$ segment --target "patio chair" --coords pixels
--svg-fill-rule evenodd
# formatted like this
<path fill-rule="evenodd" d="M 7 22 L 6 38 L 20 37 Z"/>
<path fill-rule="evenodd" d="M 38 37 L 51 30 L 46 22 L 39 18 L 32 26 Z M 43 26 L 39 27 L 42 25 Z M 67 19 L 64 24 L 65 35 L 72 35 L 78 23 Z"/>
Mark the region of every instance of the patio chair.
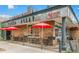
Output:
<path fill-rule="evenodd" d="M 43 39 L 43 43 L 46 47 L 48 44 L 47 39 Z"/>
<path fill-rule="evenodd" d="M 18 41 L 22 42 L 23 41 L 23 37 L 18 37 Z"/>
<path fill-rule="evenodd" d="M 18 37 L 13 37 L 14 41 L 18 41 Z"/>
<path fill-rule="evenodd" d="M 43 40 L 44 45 L 52 46 L 53 44 L 53 40 L 55 40 L 55 37 L 51 36 L 47 37 L 49 38 Z"/>
<path fill-rule="evenodd" d="M 25 42 L 28 42 L 28 36 L 24 36 L 23 39 Z"/>

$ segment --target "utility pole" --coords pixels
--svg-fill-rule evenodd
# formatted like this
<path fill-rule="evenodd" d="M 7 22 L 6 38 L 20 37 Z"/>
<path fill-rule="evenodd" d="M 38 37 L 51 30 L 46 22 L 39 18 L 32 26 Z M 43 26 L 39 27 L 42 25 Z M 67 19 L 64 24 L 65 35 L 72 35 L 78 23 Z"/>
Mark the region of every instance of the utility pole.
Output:
<path fill-rule="evenodd" d="M 62 28 L 61 29 L 62 33 L 62 37 L 60 43 L 61 43 L 60 46 L 60 52 L 67 50 L 66 49 L 65 45 L 66 37 L 66 17 L 62 17 Z"/>

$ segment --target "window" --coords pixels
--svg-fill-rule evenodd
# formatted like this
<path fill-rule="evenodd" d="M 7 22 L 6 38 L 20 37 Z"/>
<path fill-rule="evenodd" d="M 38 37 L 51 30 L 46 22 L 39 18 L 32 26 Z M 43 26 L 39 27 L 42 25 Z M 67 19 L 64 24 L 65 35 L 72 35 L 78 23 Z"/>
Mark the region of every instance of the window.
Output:
<path fill-rule="evenodd" d="M 21 18 L 21 24 L 23 22 Z"/>
<path fill-rule="evenodd" d="M 27 18 L 25 18 L 25 22 L 27 22 Z"/>
<path fill-rule="evenodd" d="M 16 21 L 18 25 L 19 24 L 21 23 L 21 19 L 19 19 Z"/>
<path fill-rule="evenodd" d="M 13 21 L 12 22 L 11 20 L 10 25 L 13 25 Z"/>
<path fill-rule="evenodd" d="M 8 27 L 10 25 L 9 21 L 8 23 Z"/>
<path fill-rule="evenodd" d="M 34 16 L 32 16 L 32 21 L 34 21 Z"/>
<path fill-rule="evenodd" d="M 29 17 L 25 18 L 27 19 L 27 22 L 29 22 Z"/>
<path fill-rule="evenodd" d="M 31 20 L 29 16 L 29 18 L 29 23 Z"/>
<path fill-rule="evenodd" d="M 15 25 L 17 23 L 14 21 L 12 21 L 12 25 Z"/>
<path fill-rule="evenodd" d="M 29 22 L 34 21 L 34 16 L 29 16 Z"/>
<path fill-rule="evenodd" d="M 16 21 L 14 21 L 14 24 L 16 24 Z"/>
<path fill-rule="evenodd" d="M 26 21 L 24 17 L 23 19 L 23 23 L 26 23 Z"/>

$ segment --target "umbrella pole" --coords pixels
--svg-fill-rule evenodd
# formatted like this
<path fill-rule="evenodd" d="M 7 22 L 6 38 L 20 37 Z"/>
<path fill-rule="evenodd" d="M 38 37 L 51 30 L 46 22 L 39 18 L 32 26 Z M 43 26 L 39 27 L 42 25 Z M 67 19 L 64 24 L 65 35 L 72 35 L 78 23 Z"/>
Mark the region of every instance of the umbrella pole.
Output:
<path fill-rule="evenodd" d="M 29 29 L 27 24 L 27 31 L 29 36 L 29 30 L 28 32 Z M 28 45 L 29 43 L 29 37 L 28 39 Z"/>
<path fill-rule="evenodd" d="M 11 31 L 10 37 L 10 41 L 13 41 L 13 31 Z"/>
<path fill-rule="evenodd" d="M 41 50 L 43 47 L 43 25 L 42 27 L 42 34 L 41 45 Z"/>
<path fill-rule="evenodd" d="M 13 40 L 12 38 L 13 34 L 12 36 L 12 30 L 10 36 L 11 42 Z"/>
<path fill-rule="evenodd" d="M 13 41 L 13 30 L 12 32 L 12 35 L 11 36 Z"/>
<path fill-rule="evenodd" d="M 13 37 L 13 32 L 12 30 L 11 35 L 10 37 L 12 38 L 10 38 L 12 42 L 14 40 Z"/>
<path fill-rule="evenodd" d="M 22 35 L 23 46 L 24 44 L 25 46 L 24 41 L 24 35 L 23 31 L 24 29 L 22 31 L 23 34 Z"/>
<path fill-rule="evenodd" d="M 40 43 L 40 27 L 39 30 L 39 40 L 38 40 Z M 39 46 L 40 46 L 40 45 L 39 44 Z"/>

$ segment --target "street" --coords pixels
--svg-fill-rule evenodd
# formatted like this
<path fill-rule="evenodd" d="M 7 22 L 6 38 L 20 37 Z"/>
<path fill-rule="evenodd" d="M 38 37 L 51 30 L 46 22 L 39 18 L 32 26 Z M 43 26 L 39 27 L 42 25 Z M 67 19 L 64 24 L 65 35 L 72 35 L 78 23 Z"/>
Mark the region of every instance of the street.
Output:
<path fill-rule="evenodd" d="M 46 50 L 33 47 L 25 46 L 17 44 L 12 43 L 7 41 L 0 41 L 0 53 L 53 53 L 53 51 L 50 51 Z M 55 52 L 54 51 L 54 53 L 55 53 Z"/>

